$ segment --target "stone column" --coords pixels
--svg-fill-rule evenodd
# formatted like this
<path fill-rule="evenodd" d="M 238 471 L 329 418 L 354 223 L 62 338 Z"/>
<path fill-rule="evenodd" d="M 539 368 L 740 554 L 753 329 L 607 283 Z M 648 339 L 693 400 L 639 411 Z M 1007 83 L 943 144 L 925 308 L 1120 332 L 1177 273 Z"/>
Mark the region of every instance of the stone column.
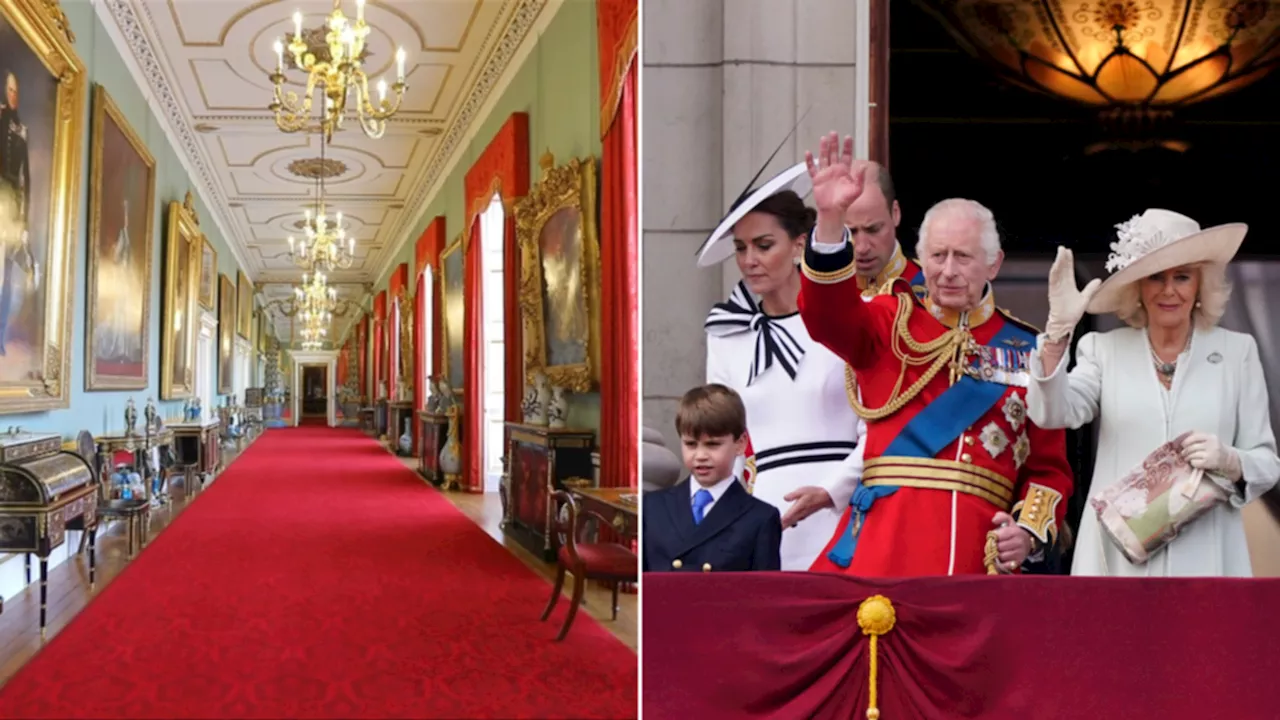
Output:
<path fill-rule="evenodd" d="M 765 161 L 793 127 L 797 130 L 762 174 L 762 180 L 801 160 L 825 131 L 855 134 L 857 6 L 848 0 L 646 0 L 643 4 L 642 210 L 643 284 L 643 425 L 659 430 L 673 449 L 677 447 L 673 423 L 679 396 L 705 380 L 705 336 L 701 325 L 711 305 L 724 299 L 740 277 L 732 260 L 717 268 L 697 269 L 694 252 Z"/>

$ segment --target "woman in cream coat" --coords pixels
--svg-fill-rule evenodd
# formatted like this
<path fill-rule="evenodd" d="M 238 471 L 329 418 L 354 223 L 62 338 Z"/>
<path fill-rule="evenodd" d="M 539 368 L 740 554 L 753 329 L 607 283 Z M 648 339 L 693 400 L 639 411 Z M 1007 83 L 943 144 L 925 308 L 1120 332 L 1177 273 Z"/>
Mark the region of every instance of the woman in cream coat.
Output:
<path fill-rule="evenodd" d="M 1099 444 L 1089 495 L 1091 500 L 1120 479 L 1160 445 L 1190 432 L 1182 446 L 1182 456 L 1230 491 L 1229 498 L 1183 528 L 1178 536 L 1141 566 L 1130 563 L 1104 535 L 1092 506 L 1087 505 L 1077 538 L 1072 575 L 1251 577 L 1251 563 L 1239 509 L 1272 488 L 1280 477 L 1280 464 L 1270 420 L 1268 396 L 1255 338 L 1218 327 L 1229 293 L 1224 270 L 1242 243 L 1247 227 L 1239 223 L 1202 230 L 1194 220 L 1166 210 L 1150 210 L 1121 225 L 1106 268 L 1113 273 L 1104 284 L 1097 280 L 1077 290 L 1071 252 L 1061 248 L 1051 271 L 1049 320 L 1032 357 L 1032 377 L 1027 396 L 1029 416 L 1043 428 L 1074 428 L 1099 421 Z M 1086 311 L 1096 314 L 1114 313 L 1131 327 L 1082 336 L 1076 351 L 1076 366 L 1067 374 L 1063 357 L 1073 329 Z"/>

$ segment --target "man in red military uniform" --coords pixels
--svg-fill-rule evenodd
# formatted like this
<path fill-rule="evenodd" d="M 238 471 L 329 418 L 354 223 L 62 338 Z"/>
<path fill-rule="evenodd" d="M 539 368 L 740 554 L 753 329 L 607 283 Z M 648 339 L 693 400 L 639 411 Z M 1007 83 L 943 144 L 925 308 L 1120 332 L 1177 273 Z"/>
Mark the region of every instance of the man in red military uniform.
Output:
<path fill-rule="evenodd" d="M 976 202 L 956 199 L 941 202 L 926 214 L 918 248 L 928 293 L 922 301 L 901 278 L 886 292 L 864 302 L 858 285 L 855 255 L 845 223 L 845 211 L 861 196 L 867 179 L 867 165 L 852 162 L 852 140 L 846 137 L 843 152 L 834 133 L 822 140 L 817 163 L 807 154 L 819 218 L 805 255 L 799 310 L 811 335 L 846 361 L 856 372 L 861 395 L 859 413 L 868 422 L 863 479 L 833 540 L 811 569 L 867 576 L 907 576 L 1014 571 L 1054 542 L 1073 486 L 1063 430 L 1042 430 L 1027 420 L 1025 398 L 1028 353 L 1038 332 L 995 307 L 989 283 L 996 277 L 1003 257 L 992 214 Z"/>

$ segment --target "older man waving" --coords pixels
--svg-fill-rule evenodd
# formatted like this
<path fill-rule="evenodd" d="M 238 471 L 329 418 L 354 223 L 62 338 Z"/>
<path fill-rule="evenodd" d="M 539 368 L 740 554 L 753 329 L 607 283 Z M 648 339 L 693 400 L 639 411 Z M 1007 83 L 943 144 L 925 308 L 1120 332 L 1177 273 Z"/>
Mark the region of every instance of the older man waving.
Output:
<path fill-rule="evenodd" d="M 853 162 L 851 137 L 842 144 L 834 133 L 821 140 L 818 160 L 806 153 L 819 218 L 805 254 L 800 302 L 801 315 L 812 337 L 832 350 L 855 370 L 862 395 L 857 411 L 868 423 L 863 481 L 826 551 L 811 569 L 888 577 L 1013 571 L 1052 544 L 1061 525 L 1073 483 L 1062 430 L 1041 430 L 1028 420 L 1025 402 L 1028 354 L 1038 331 L 995 307 L 990 282 L 997 277 L 1003 255 L 993 217 L 988 209 L 970 200 L 952 199 L 939 202 L 924 216 L 917 249 L 929 295 L 922 301 L 905 282 L 869 302 L 861 302 L 853 250 L 843 220 L 846 209 L 862 194 L 867 165 Z"/>

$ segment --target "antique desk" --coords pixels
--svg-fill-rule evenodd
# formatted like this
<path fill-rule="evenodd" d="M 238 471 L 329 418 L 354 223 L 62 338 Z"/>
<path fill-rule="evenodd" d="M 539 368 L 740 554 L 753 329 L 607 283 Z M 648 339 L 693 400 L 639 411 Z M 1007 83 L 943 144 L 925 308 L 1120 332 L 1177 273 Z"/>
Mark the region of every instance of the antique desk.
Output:
<path fill-rule="evenodd" d="M 219 439 L 221 422 L 216 416 L 191 422 L 171 423 L 166 427 L 173 433 L 174 452 L 178 465 L 182 466 L 184 471 L 184 489 L 189 498 L 196 489 L 196 478 L 201 489 L 220 469 L 221 456 Z"/>
<path fill-rule="evenodd" d="M 164 447 L 172 447 L 174 438 L 173 431 L 166 426 L 156 433 L 139 433 L 116 435 L 103 435 L 96 438 L 99 454 L 107 462 L 98 464 L 103 470 L 103 476 L 109 475 L 115 466 L 114 459 L 118 452 L 128 452 L 134 456 L 134 467 L 142 476 L 146 490 L 153 504 L 163 505 L 167 498 L 167 479 L 158 466 L 151 462 L 152 450 Z"/>
<path fill-rule="evenodd" d="M 445 479 L 440 467 L 440 454 L 447 440 L 449 417 L 445 415 L 419 410 L 418 415 L 420 426 L 420 439 L 418 448 L 419 472 L 425 479 L 437 486 L 443 485 Z"/>
<path fill-rule="evenodd" d="M 567 428 L 561 429 L 507 422 L 506 427 L 508 445 L 503 528 L 505 532 L 536 556 L 547 562 L 554 562 L 559 548 L 553 528 L 551 493 L 556 490 L 574 490 L 592 485 L 592 454 L 595 438 L 593 431 Z"/>
<path fill-rule="evenodd" d="M 615 533 L 625 540 L 624 544 L 629 544 L 638 538 L 638 490 L 631 488 L 575 488 L 570 491 L 575 500 L 585 509 L 593 512 L 608 520 Z"/>
<path fill-rule="evenodd" d="M 389 417 L 387 433 L 389 443 L 395 454 L 401 454 L 399 448 L 399 439 L 407 429 L 412 434 L 412 427 L 406 427 L 406 423 L 412 423 L 413 415 L 413 406 L 411 401 L 389 402 L 387 411 Z M 413 456 L 412 447 L 409 456 Z"/>
<path fill-rule="evenodd" d="M 96 582 L 96 553 L 95 534 L 98 485 L 90 461 L 73 452 L 63 450 L 61 435 L 14 432 L 0 436 L 0 552 L 27 553 L 28 569 L 30 553 L 38 555 L 40 568 L 40 627 L 42 639 L 46 636 L 48 556 L 64 543 L 67 529 L 80 531 L 89 537 L 89 572 L 91 585 Z"/>

